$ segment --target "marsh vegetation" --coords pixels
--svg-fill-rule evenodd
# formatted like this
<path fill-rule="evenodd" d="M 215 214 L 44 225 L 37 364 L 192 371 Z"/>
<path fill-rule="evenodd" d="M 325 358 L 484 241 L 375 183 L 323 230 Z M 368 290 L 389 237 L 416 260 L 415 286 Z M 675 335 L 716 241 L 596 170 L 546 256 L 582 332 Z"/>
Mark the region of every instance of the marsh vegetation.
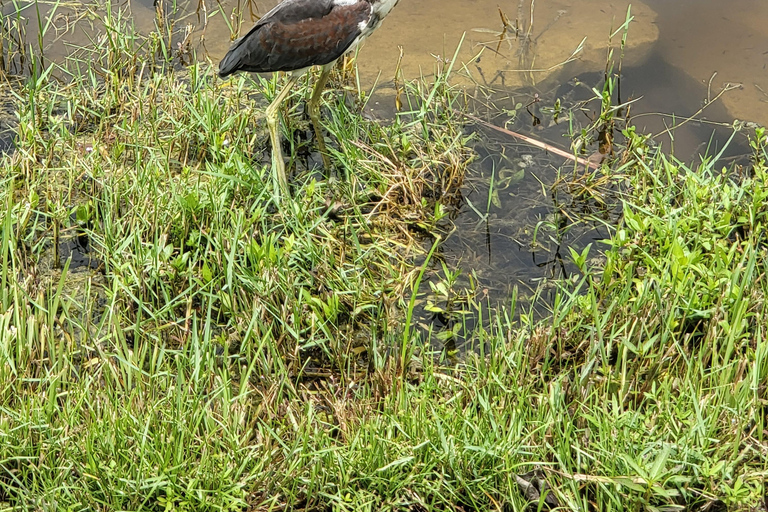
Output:
<path fill-rule="evenodd" d="M 304 80 L 288 102 L 284 116 L 285 153 L 291 155 L 292 200 L 274 205 L 263 107 L 275 93 L 280 77 L 241 77 L 222 83 L 208 63 L 185 63 L 165 21 L 149 36 L 138 35 L 121 9 L 107 8 L 106 32 L 62 62 L 49 62 L 25 42 L 20 18 L 4 17 L 4 86 L 13 143 L 0 162 L 0 510 L 683 510 L 765 509 L 767 464 L 768 292 L 768 140 L 763 128 L 734 123 L 732 141 L 749 140 L 749 155 L 738 163 L 722 161 L 722 148 L 693 164 L 678 160 L 627 121 L 626 104 L 617 104 L 618 54 L 609 57 L 602 83 L 588 107 L 597 113 L 581 125 L 574 113 L 586 104 L 547 104 L 545 114 L 566 119 L 575 154 L 602 147 L 606 157 L 598 166 L 560 165 L 555 180 L 538 184 L 544 195 L 559 197 L 556 208 L 530 227 L 528 244 L 554 246 L 564 270 L 538 288 L 513 290 L 502 300 L 484 290 L 484 275 L 452 267 L 441 255 L 469 186 L 484 189 L 487 203 L 472 206 L 479 219 L 515 200 L 511 190 L 533 158 L 488 156 L 494 142 L 473 117 L 491 123 L 490 98 L 450 85 L 455 59 L 441 60 L 428 80 L 393 80 L 400 112 L 388 121 L 364 115 L 369 95 L 355 85 L 353 66 L 335 71 L 322 108 L 336 174 L 324 176 L 303 108 L 312 83 Z M 571 244 L 568 235 L 584 228 L 605 234 L 599 242 Z M 484 158 L 496 162 L 488 175 L 471 174 Z"/>

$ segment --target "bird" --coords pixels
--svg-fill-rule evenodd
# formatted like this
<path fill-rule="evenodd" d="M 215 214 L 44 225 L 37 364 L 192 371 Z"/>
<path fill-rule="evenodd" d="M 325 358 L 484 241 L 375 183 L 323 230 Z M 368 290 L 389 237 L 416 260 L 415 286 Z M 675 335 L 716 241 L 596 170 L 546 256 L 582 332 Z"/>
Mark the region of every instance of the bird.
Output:
<path fill-rule="evenodd" d="M 279 136 L 279 108 L 301 76 L 313 66 L 321 66 L 321 71 L 308 104 L 308 112 L 325 168 L 330 168 L 330 163 L 321 129 L 319 115 L 319 103 L 330 72 L 338 59 L 357 46 L 377 29 L 400 0 L 283 0 L 258 20 L 246 35 L 233 42 L 228 52 L 220 62 L 218 73 L 221 79 L 238 72 L 287 72 L 288 80 L 266 109 L 265 114 L 272 146 L 272 171 L 277 183 L 277 194 L 287 193 L 288 185 Z"/>

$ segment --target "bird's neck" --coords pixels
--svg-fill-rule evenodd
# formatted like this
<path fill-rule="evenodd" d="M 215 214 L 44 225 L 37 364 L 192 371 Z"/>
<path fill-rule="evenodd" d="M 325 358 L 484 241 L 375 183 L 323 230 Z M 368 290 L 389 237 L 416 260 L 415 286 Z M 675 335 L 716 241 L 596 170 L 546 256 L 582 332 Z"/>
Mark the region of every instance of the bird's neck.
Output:
<path fill-rule="evenodd" d="M 389 14 L 389 13 L 395 6 L 399 0 L 368 0 L 371 4 L 373 10 L 378 16 L 382 18 Z"/>

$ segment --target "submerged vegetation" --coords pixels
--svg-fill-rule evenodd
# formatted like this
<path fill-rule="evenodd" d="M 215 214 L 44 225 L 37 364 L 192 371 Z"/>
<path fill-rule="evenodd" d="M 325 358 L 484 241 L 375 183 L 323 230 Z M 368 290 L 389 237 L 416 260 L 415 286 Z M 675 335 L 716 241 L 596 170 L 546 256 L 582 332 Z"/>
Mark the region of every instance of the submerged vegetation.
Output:
<path fill-rule="evenodd" d="M 666 155 L 630 126 L 617 127 L 608 72 L 599 122 L 580 134 L 602 144 L 620 128 L 625 142 L 609 169 L 563 171 L 563 184 L 579 201 L 614 202 L 623 214 L 607 240 L 569 254 L 580 275 L 560 282 L 548 315 L 540 320 L 514 300 L 500 307 L 467 294 L 451 311 L 472 309 L 479 319 L 466 337 L 474 348 L 457 360 L 442 359 L 414 318 L 414 305 L 424 300 L 419 284 L 436 254 L 448 216 L 461 202 L 461 185 L 473 152 L 461 95 L 447 84 L 450 67 L 429 84 L 419 80 L 398 88 L 402 114 L 381 124 L 360 114 L 361 95 L 326 92 L 324 117 L 339 177 L 316 175 L 312 140 L 302 109 L 310 84 L 305 82 L 288 103 L 287 154 L 294 155 L 293 200 L 275 209 L 261 111 L 275 91 L 275 80 L 242 78 L 222 83 L 204 63 L 173 71 L 146 56 L 164 58 L 162 39 L 140 40 L 118 15 L 109 36 L 60 65 L 32 61 L 32 75 L 12 90 L 18 110 L 14 149 L 0 159 L 0 258 L 0 509 L 7 510 L 590 510 L 761 509 L 768 472 L 768 343 L 766 339 L 768 247 L 768 139 L 761 128 L 752 137 L 752 161 L 745 167 L 723 168 L 715 154 L 692 166 Z M 451 303 L 455 273 L 432 289 Z"/>

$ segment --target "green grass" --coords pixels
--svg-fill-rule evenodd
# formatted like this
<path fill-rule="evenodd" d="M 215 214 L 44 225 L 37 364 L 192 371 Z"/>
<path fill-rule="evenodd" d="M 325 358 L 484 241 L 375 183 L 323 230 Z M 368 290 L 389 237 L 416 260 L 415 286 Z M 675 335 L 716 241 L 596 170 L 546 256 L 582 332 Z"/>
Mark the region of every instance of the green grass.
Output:
<path fill-rule="evenodd" d="M 239 78 L 222 84 L 208 67 L 198 64 L 183 72 L 162 71 L 136 53 L 160 49 L 128 35 L 97 41 L 92 59 L 76 56 L 62 67 L 43 67 L 18 90 L 19 118 L 17 150 L 0 161 L 0 255 L 0 510 L 520 510 L 557 505 L 574 510 L 760 509 L 768 474 L 766 296 L 768 194 L 765 132 L 753 136 L 754 165 L 737 173 L 722 169 L 713 157 L 694 167 L 652 151 L 644 138 L 627 129 L 629 147 L 619 168 L 588 175 L 584 195 L 609 178 L 622 186 L 623 218 L 608 240 L 572 257 L 583 274 L 574 282 L 562 282 L 550 316 L 539 322 L 528 312 L 469 303 L 482 317 L 470 338 L 477 350 L 453 365 L 442 364 L 412 324 L 426 242 L 450 209 L 472 153 L 458 114 L 459 97 L 440 76 L 436 84 L 410 83 L 405 90 L 406 113 L 387 124 L 367 120 L 336 91 L 326 93 L 325 116 L 337 169 L 350 180 L 320 177 L 305 168 L 307 122 L 300 113 L 311 83 L 303 83 L 289 102 L 286 139 L 296 160 L 292 200 L 274 208 L 261 112 L 276 88 L 273 81 Z M 87 239 L 91 267 L 67 258 L 77 239 Z"/>

